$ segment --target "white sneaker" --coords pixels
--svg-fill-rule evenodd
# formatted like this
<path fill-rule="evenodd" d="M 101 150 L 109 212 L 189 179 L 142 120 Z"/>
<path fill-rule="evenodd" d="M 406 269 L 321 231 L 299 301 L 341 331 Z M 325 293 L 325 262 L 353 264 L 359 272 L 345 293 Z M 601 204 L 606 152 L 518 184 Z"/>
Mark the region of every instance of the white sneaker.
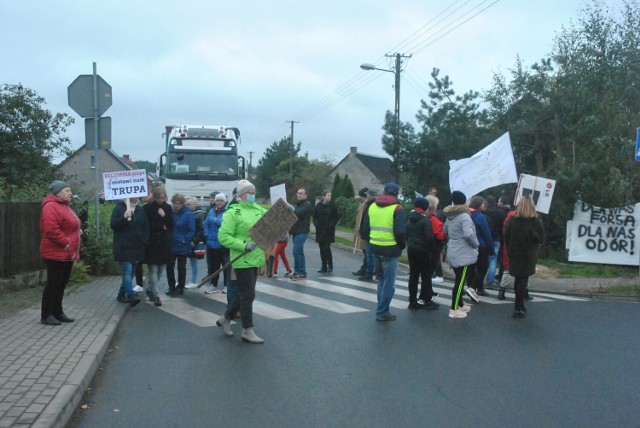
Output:
<path fill-rule="evenodd" d="M 227 288 L 226 286 L 222 289 L 221 293 L 223 294 L 227 294 Z"/>
<path fill-rule="evenodd" d="M 465 304 L 465 305 L 458 308 L 459 311 L 464 311 L 462 312 L 469 313 L 471 310 L 471 306 L 467 304 Z"/>
<path fill-rule="evenodd" d="M 140 285 L 136 285 L 133 287 L 133 291 L 137 293 L 138 292 L 142 292 L 144 290 L 143 287 L 139 286 Z"/>
<path fill-rule="evenodd" d="M 196 288 L 197 286 L 197 284 L 192 282 L 193 283 L 189 283 L 185 285 L 185 288 L 188 289 Z"/>
<path fill-rule="evenodd" d="M 272 275 L 273 278 L 277 278 L 278 276 L 278 274 L 274 272 Z"/>
<path fill-rule="evenodd" d="M 432 283 L 443 283 L 443 277 L 435 276 L 433 276 L 432 279 Z"/>
<path fill-rule="evenodd" d="M 477 303 L 481 302 L 480 301 L 478 296 L 475 291 L 467 286 L 465 286 L 464 290 L 467 295 L 474 301 Z"/>
<path fill-rule="evenodd" d="M 205 290 L 204 293 L 207 294 L 214 294 L 218 292 L 218 291 L 217 287 L 212 286 L 214 285 L 209 284 Z"/>
<path fill-rule="evenodd" d="M 465 318 L 467 317 L 467 313 L 459 309 L 460 310 L 456 310 L 450 309 L 449 311 L 449 315 L 447 315 L 451 318 Z"/>

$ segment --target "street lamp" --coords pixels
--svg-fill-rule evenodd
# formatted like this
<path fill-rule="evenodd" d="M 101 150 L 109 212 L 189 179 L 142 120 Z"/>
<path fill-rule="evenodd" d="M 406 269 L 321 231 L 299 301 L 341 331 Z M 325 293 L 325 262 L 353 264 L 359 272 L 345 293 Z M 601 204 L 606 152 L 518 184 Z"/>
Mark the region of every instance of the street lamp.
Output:
<path fill-rule="evenodd" d="M 393 70 L 378 68 L 369 63 L 364 63 L 360 65 L 360 68 L 367 71 L 372 70 L 384 71 L 385 72 L 394 73 L 395 77 L 395 111 L 394 109 L 395 117 L 395 132 L 393 146 L 394 176 L 395 181 L 398 182 L 400 178 L 399 175 L 399 163 L 398 156 L 400 144 L 400 84 L 401 62 L 402 55 L 399 53 L 395 53 L 395 66 Z"/>

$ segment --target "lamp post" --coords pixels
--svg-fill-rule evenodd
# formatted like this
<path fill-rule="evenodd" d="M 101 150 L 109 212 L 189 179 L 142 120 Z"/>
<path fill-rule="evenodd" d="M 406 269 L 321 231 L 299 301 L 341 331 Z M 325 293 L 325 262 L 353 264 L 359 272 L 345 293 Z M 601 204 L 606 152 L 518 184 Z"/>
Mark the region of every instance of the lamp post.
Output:
<path fill-rule="evenodd" d="M 399 53 L 395 53 L 395 66 L 393 70 L 378 68 L 372 64 L 366 63 L 361 64 L 360 68 L 367 71 L 372 70 L 384 71 L 385 72 L 394 73 L 395 77 L 395 83 L 394 87 L 395 91 L 395 107 L 394 111 L 395 115 L 395 128 L 393 146 L 394 177 L 394 178 L 397 183 L 400 179 L 399 168 L 399 161 L 398 156 L 400 145 L 400 84 L 401 62 L 402 55 Z"/>

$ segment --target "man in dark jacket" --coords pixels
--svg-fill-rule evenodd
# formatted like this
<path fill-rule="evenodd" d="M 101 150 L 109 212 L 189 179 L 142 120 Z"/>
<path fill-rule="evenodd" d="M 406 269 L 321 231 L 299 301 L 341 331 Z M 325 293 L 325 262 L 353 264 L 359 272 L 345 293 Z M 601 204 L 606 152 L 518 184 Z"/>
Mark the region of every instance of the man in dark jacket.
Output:
<path fill-rule="evenodd" d="M 434 255 L 437 250 L 431 221 L 428 217 L 429 201 L 421 197 L 414 199 L 414 208 L 407 216 L 406 230 L 408 259 L 410 268 L 408 284 L 409 296 L 409 309 L 419 309 L 436 310 L 439 305 L 432 301 L 434 295 L 432 287 L 432 276 L 435 268 Z M 423 280 L 419 297 L 417 291 L 419 279 Z"/>
<path fill-rule="evenodd" d="M 376 321 L 393 321 L 398 317 L 389 312 L 389 307 L 395 291 L 395 283 L 398 259 L 406 245 L 405 237 L 406 231 L 406 220 L 405 211 L 397 197 L 401 188 L 395 183 L 391 182 L 385 185 L 383 195 L 377 198 L 375 203 L 371 205 L 365 218 L 363 229 L 364 234 L 371 247 L 371 251 L 376 261 L 376 271 L 380 272 L 377 281 L 377 289 L 378 303 L 376 311 Z"/>
<path fill-rule="evenodd" d="M 361 223 L 359 232 L 362 241 L 366 242 L 365 248 L 366 264 L 364 273 L 357 278 L 362 281 L 369 281 L 373 280 L 375 268 L 376 267 L 375 258 L 371 251 L 371 247 L 364 232 L 364 218 L 366 218 L 368 211 L 372 204 L 376 202 L 377 192 L 375 189 L 368 189 L 366 192 L 366 199 L 363 214 L 363 220 Z"/>
<path fill-rule="evenodd" d="M 122 280 L 117 299 L 121 303 L 129 303 L 131 307 L 136 306 L 140 301 L 133 290 L 133 278 L 136 266 L 144 259 L 149 236 L 148 222 L 144 210 L 139 205 L 139 198 L 130 198 L 128 207 L 124 201 L 119 202 L 112 212 L 110 226 L 113 231 L 113 252 L 115 260 L 120 262 Z"/>
<path fill-rule="evenodd" d="M 308 237 L 310 230 L 310 224 L 313 208 L 307 199 L 308 195 L 306 189 L 300 187 L 296 193 L 297 203 L 294 212 L 298 219 L 290 229 L 291 236 L 292 234 L 294 262 L 294 272 L 290 277 L 291 280 L 296 281 L 307 277 L 305 262 L 304 245 Z"/>
<path fill-rule="evenodd" d="M 495 254 L 489 257 L 487 274 L 486 277 L 486 285 L 491 287 L 495 285 L 496 268 L 499 261 L 498 257 L 500 248 L 503 238 L 503 226 L 505 219 L 505 211 L 498 207 L 495 197 L 491 196 L 487 196 L 486 201 L 487 207 L 485 212 L 489 221 L 493 239 L 493 245 Z"/>

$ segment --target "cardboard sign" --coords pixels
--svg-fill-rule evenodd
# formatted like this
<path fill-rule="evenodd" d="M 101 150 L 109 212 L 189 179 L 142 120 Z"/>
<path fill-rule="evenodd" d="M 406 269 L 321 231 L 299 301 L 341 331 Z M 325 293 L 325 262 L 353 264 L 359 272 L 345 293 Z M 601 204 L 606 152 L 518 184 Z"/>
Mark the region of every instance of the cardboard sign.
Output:
<path fill-rule="evenodd" d="M 281 199 L 280 198 L 248 232 L 248 234 L 257 245 L 266 252 L 281 238 L 297 220 L 297 216 L 291 211 L 288 204 Z"/>
<path fill-rule="evenodd" d="M 520 174 L 517 191 L 515 197 L 514 206 L 517 206 L 518 203 L 523 196 L 531 196 L 538 212 L 548 214 L 556 184 L 555 180 L 548 179 L 525 174 Z"/>
<path fill-rule="evenodd" d="M 148 196 L 147 179 L 147 174 L 145 169 L 140 170 L 133 170 L 110 172 L 103 173 L 103 183 L 105 195 L 105 200 L 117 200 L 136 197 L 143 198 Z"/>

